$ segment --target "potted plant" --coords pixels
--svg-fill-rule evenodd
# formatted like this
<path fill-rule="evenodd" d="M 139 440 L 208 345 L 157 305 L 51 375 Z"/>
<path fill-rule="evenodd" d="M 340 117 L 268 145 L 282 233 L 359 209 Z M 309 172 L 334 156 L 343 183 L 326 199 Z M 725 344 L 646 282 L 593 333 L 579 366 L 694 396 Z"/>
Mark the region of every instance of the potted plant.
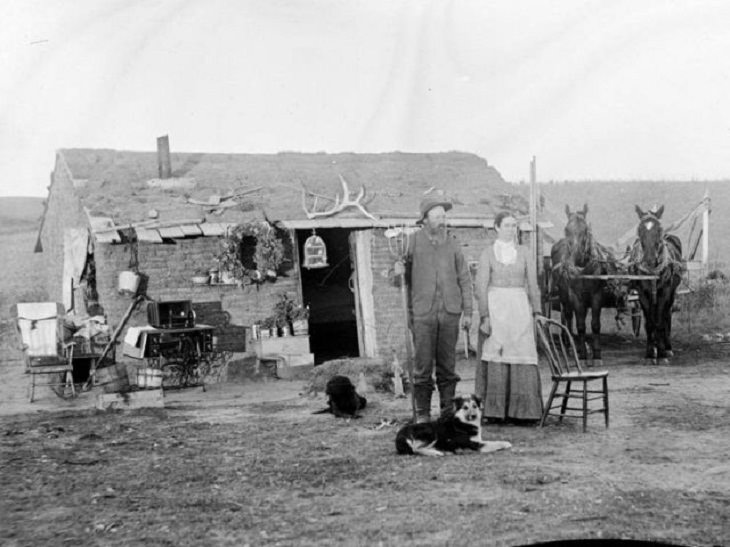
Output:
<path fill-rule="evenodd" d="M 210 283 L 210 284 L 214 285 L 219 283 L 220 267 L 221 266 L 217 265 L 216 266 L 209 269 L 208 272 Z"/>
<path fill-rule="evenodd" d="M 275 320 L 276 325 L 279 331 L 280 336 L 285 337 L 291 335 L 291 329 L 290 324 L 286 316 L 277 316 Z"/>
<path fill-rule="evenodd" d="M 226 237 L 221 242 L 221 252 L 218 257 L 219 271 L 219 282 L 225 284 L 232 284 L 243 277 L 243 266 L 240 259 L 239 252 L 239 243 L 237 239 Z"/>
<path fill-rule="evenodd" d="M 272 337 L 276 337 L 276 322 L 274 316 L 269 316 L 260 321 L 260 335 L 262 339 Z"/>
<path fill-rule="evenodd" d="M 209 284 L 210 276 L 207 270 L 198 269 L 192 277 L 192 283 L 200 285 Z"/>
<path fill-rule="evenodd" d="M 287 336 L 290 331 L 290 320 L 291 312 L 295 305 L 294 301 L 285 293 L 280 293 L 277 301 L 274 307 L 274 316 L 277 326 L 282 332 L 282 336 Z"/>
<path fill-rule="evenodd" d="M 309 308 L 299 305 L 295 305 L 290 312 L 290 318 L 292 325 L 292 331 L 294 335 L 304 335 L 308 334 L 308 326 Z"/>

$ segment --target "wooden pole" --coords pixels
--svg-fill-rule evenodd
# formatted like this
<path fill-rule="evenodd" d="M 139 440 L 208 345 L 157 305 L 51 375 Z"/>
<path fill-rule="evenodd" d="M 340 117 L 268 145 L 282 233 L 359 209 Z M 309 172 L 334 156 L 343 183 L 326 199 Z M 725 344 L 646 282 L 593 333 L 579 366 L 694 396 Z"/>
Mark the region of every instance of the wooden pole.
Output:
<path fill-rule="evenodd" d="M 406 278 L 406 273 L 400 274 L 400 286 L 401 298 L 405 321 L 405 335 L 406 363 L 407 371 L 410 387 L 410 395 L 413 418 L 413 423 L 416 423 L 417 417 L 415 399 L 414 372 L 413 337 L 410 327 L 410 320 L 407 289 Z"/>
<path fill-rule="evenodd" d="M 114 332 L 109 342 L 102 352 L 99 358 L 92 361 L 88 379 L 87 380 L 83 387 L 84 390 L 88 389 L 95 377 L 95 373 L 98 363 L 100 363 L 111 349 L 112 345 L 116 343 L 116 340 L 129 319 L 132 313 L 137 306 L 145 297 L 143 296 L 136 296 L 128 308 L 122 320 Z"/>
<path fill-rule="evenodd" d="M 538 272 L 541 267 L 538 261 L 537 236 L 537 208 L 536 165 L 536 159 L 533 155 L 530 166 L 530 189 L 529 212 L 530 219 L 529 220 L 531 226 L 530 241 L 531 255 Z"/>
<path fill-rule="evenodd" d="M 705 207 L 702 214 L 702 266 L 705 271 L 707 269 L 709 254 L 709 225 L 710 203 L 709 192 L 706 190 L 703 200 L 705 203 Z"/>

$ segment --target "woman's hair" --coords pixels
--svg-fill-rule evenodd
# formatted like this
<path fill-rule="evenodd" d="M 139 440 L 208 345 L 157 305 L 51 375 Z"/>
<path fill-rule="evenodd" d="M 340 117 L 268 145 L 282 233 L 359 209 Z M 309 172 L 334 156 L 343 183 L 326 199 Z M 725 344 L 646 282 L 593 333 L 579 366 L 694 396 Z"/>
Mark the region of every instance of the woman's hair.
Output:
<path fill-rule="evenodd" d="M 494 226 L 497 227 L 501 227 L 502 222 L 505 218 L 509 217 L 513 217 L 514 219 L 514 216 L 511 212 L 507 211 L 501 211 L 495 216 L 494 221 Z"/>

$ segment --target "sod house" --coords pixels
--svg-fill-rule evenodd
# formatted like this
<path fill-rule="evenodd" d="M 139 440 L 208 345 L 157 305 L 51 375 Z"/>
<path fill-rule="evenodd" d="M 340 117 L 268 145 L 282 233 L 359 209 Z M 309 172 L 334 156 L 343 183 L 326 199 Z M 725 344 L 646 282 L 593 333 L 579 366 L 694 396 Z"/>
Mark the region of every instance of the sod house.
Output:
<path fill-rule="evenodd" d="M 228 335 L 217 340 L 233 352 L 247 352 L 248 329 L 271 316 L 282 294 L 309 310 L 309 343 L 316 362 L 339 356 L 382 357 L 404 352 L 405 320 L 401 291 L 393 275 L 392 266 L 407 233 L 417 228 L 419 202 L 427 192 L 442 191 L 455 203 L 449 221 L 469 261 L 475 262 L 495 233 L 490 229 L 495 212 L 511 207 L 529 231 L 527 201 L 482 158 L 465 153 L 306 154 L 302 153 L 254 154 L 171 153 L 165 137 L 158 139 L 158 152 L 137 152 L 102 149 L 66 149 L 58 150 L 36 249 L 45 255 L 48 294 L 76 313 L 103 313 L 111 325 L 119 325 L 132 300 L 128 292 L 120 292 L 124 274 L 136 273 L 142 281 L 137 290 L 152 301 L 190 300 L 197 304 L 214 303 L 227 315 Z M 132 312 L 124 327 L 144 325 L 148 320 L 144 306 Z"/>

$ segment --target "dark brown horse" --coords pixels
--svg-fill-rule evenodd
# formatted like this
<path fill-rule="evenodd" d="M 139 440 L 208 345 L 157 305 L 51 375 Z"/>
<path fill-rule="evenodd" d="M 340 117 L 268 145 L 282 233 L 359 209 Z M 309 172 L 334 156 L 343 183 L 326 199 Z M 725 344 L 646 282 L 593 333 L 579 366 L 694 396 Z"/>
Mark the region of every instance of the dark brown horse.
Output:
<path fill-rule="evenodd" d="M 586 219 L 588 208 L 586 203 L 582 210 L 571 212 L 569 206 L 565 208 L 568 219 L 565 229 L 565 237 L 554 244 L 551 251 L 552 269 L 551 283 L 558 296 L 561 306 L 563 323 L 572 331 L 573 316 L 576 322 L 576 342 L 579 358 L 583 360 L 587 358 L 586 341 L 589 340 L 594 362 L 601 360 L 600 334 L 601 330 L 601 310 L 612 295 L 605 280 L 597 279 L 585 279 L 583 275 L 601 275 L 617 273 L 617 263 L 610 251 L 593 239 L 591 228 Z M 591 338 L 586 338 L 586 318 L 589 307 L 591 311 Z"/>
<path fill-rule="evenodd" d="M 683 270 L 681 241 L 676 236 L 664 233 L 660 220 L 664 210 L 664 206 L 645 212 L 637 205 L 635 209 L 640 220 L 637 230 L 637 240 L 631 250 L 629 272 L 635 275 L 649 275 L 656 276 L 656 293 L 653 294 L 652 281 L 635 281 L 633 285 L 638 292 L 645 321 L 645 329 L 647 338 L 646 357 L 656 364 L 658 358 L 662 364 L 668 363 L 668 358 L 673 356 L 671 344 L 671 315 L 677 288 L 681 281 Z"/>

